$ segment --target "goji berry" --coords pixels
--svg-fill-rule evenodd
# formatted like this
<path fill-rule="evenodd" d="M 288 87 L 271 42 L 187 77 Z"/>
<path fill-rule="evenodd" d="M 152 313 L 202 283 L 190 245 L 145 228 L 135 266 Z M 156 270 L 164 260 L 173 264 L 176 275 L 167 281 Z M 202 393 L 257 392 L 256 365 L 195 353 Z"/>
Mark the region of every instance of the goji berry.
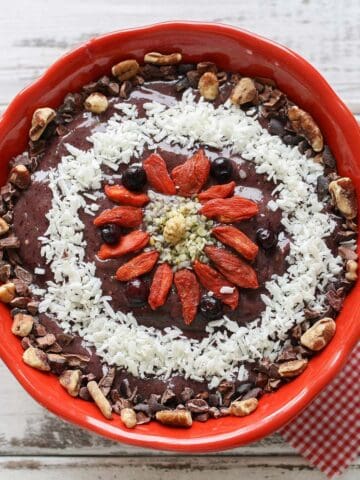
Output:
<path fill-rule="evenodd" d="M 130 228 L 139 226 L 141 224 L 143 215 L 141 209 L 136 207 L 130 206 L 119 206 L 111 209 L 104 210 L 93 222 L 95 226 L 99 227 L 109 223 L 113 223 L 121 226 Z"/>
<path fill-rule="evenodd" d="M 149 184 L 157 191 L 164 194 L 173 195 L 177 192 L 173 181 L 168 173 L 166 164 L 164 160 L 160 155 L 156 154 L 152 154 L 143 162 L 143 166 L 145 170 Z"/>
<path fill-rule="evenodd" d="M 115 246 L 111 246 L 106 244 L 101 245 L 100 249 L 98 253 L 98 257 L 102 260 L 119 257 L 124 255 L 130 253 L 140 250 L 145 247 L 148 243 L 150 235 L 146 232 L 140 231 L 133 231 L 128 234 L 122 237 L 119 241 Z"/>
<path fill-rule="evenodd" d="M 155 310 L 164 304 L 166 300 L 172 285 L 173 279 L 173 272 L 170 266 L 166 263 L 159 265 L 154 275 L 150 289 L 150 293 L 149 295 L 148 302 L 151 308 Z"/>
<path fill-rule="evenodd" d="M 198 198 L 201 202 L 205 202 L 213 199 L 230 197 L 234 192 L 235 186 L 235 182 L 233 181 L 226 184 L 219 185 L 215 185 L 210 187 L 206 190 L 198 194 Z"/>
<path fill-rule="evenodd" d="M 116 275 L 117 280 L 123 281 L 127 281 L 137 277 L 145 274 L 152 270 L 158 259 L 159 255 L 157 251 L 152 250 L 152 251 L 145 252 L 140 254 L 118 268 Z"/>
<path fill-rule="evenodd" d="M 192 156 L 182 164 L 173 169 L 171 175 L 175 184 L 178 188 L 178 194 L 184 196 L 190 196 L 199 192 L 208 179 L 210 168 L 210 162 L 201 148 Z"/>
<path fill-rule="evenodd" d="M 105 185 L 105 193 L 109 199 L 115 202 L 121 203 L 127 205 L 138 207 L 142 207 L 148 203 L 150 199 L 146 194 L 142 193 L 135 193 L 130 191 L 121 185 Z"/>
<path fill-rule="evenodd" d="M 214 218 L 220 222 L 225 223 L 230 223 L 250 218 L 257 214 L 259 210 L 256 203 L 248 199 L 238 196 L 222 199 L 216 199 L 210 200 L 203 205 L 199 212 L 209 218 Z"/>
<path fill-rule="evenodd" d="M 231 282 L 236 285 L 243 288 L 250 288 L 255 289 L 259 287 L 256 273 L 254 269 L 237 256 L 224 249 L 212 246 L 208 246 L 204 248 L 206 254 L 215 265 L 220 272 Z"/>
<path fill-rule="evenodd" d="M 259 248 L 250 238 L 238 229 L 232 226 L 217 226 L 212 229 L 212 234 L 220 241 L 224 244 L 231 247 L 239 253 L 244 257 L 249 260 L 254 260 L 258 253 Z"/>
<path fill-rule="evenodd" d="M 208 265 L 196 260 L 193 265 L 194 270 L 201 284 L 205 289 L 214 293 L 214 296 L 230 307 L 233 311 L 237 307 L 239 299 L 239 293 L 237 289 L 233 284 L 228 281 L 218 272 L 212 268 Z M 231 293 L 225 294 L 220 291 L 223 287 L 229 287 L 235 290 Z"/>
<path fill-rule="evenodd" d="M 197 280 L 195 274 L 191 271 L 187 269 L 183 269 L 176 272 L 174 276 L 174 281 L 182 306 L 182 311 L 184 322 L 188 325 L 192 323 L 196 316 L 198 307 L 200 300 L 200 288 Z"/>

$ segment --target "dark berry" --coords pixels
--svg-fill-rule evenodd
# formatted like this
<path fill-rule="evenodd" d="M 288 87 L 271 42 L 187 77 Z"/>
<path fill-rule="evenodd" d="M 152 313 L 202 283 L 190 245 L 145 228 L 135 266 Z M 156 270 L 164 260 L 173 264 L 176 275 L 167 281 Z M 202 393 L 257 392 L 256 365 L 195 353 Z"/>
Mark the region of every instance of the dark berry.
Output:
<path fill-rule="evenodd" d="M 293 146 L 299 144 L 300 141 L 302 141 L 302 137 L 298 135 L 290 134 L 285 134 L 282 139 L 285 144 L 288 145 Z"/>
<path fill-rule="evenodd" d="M 135 278 L 128 281 L 125 285 L 125 294 L 127 298 L 129 305 L 133 307 L 140 307 L 146 304 L 148 298 L 149 292 L 149 287 L 147 282 L 139 278 Z"/>
<path fill-rule="evenodd" d="M 132 165 L 127 168 L 122 177 L 122 182 L 125 187 L 129 190 L 134 191 L 140 191 L 145 186 L 147 179 L 145 171 L 142 166 L 138 165 Z"/>
<path fill-rule="evenodd" d="M 277 242 L 277 235 L 272 231 L 268 229 L 264 228 L 260 228 L 257 230 L 256 237 L 257 241 L 263 249 L 268 250 L 274 247 Z"/>
<path fill-rule="evenodd" d="M 117 243 L 119 241 L 121 233 L 121 229 L 118 225 L 114 224 L 111 223 L 106 225 L 101 228 L 101 235 L 102 239 L 106 244 L 113 245 Z"/>
<path fill-rule="evenodd" d="M 219 300 L 212 296 L 204 295 L 200 302 L 200 313 L 208 320 L 215 320 L 221 318 L 223 314 L 222 304 Z"/>
<path fill-rule="evenodd" d="M 222 157 L 218 157 L 212 161 L 211 166 L 211 174 L 216 181 L 221 184 L 228 183 L 232 178 L 233 172 L 233 168 L 232 163 L 229 159 Z"/>
<path fill-rule="evenodd" d="M 328 189 L 330 181 L 329 181 L 328 177 L 321 175 L 317 177 L 317 189 L 316 187 L 318 198 L 320 201 L 327 197 L 329 193 Z"/>

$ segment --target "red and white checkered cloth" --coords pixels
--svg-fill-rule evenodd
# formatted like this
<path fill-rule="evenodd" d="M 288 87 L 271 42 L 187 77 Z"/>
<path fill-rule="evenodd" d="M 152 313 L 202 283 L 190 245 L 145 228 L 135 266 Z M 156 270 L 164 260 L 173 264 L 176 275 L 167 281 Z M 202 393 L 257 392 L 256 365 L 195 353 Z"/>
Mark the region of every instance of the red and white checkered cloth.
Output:
<path fill-rule="evenodd" d="M 336 378 L 320 394 L 306 409 L 289 424 L 280 430 L 281 435 L 307 460 L 331 478 L 343 472 L 356 458 L 360 453 L 360 343 L 352 353 L 346 365 Z"/>

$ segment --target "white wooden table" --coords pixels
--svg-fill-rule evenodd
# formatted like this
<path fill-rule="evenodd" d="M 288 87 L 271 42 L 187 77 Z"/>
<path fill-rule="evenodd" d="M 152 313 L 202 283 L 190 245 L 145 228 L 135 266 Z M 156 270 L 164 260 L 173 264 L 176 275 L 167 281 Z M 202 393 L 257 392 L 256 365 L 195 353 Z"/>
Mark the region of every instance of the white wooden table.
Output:
<path fill-rule="evenodd" d="M 223 22 L 241 26 L 278 41 L 298 51 L 318 68 L 356 114 L 360 114 L 360 5 L 359 0 L 255 0 L 241 2 L 237 0 L 185 0 L 173 2 L 169 0 L 63 0 L 58 2 L 42 0 L 0 0 L 0 113 L 17 92 L 36 77 L 64 51 L 94 35 L 117 29 L 171 19 L 186 19 Z M 150 479 L 184 479 L 190 478 L 214 480 L 220 477 L 224 480 L 245 477 L 249 480 L 286 478 L 286 480 L 313 480 L 325 477 L 310 467 L 277 434 L 253 445 L 215 455 L 197 456 L 177 455 L 128 447 L 108 441 L 67 424 L 41 408 L 22 389 L 0 362 L 0 480 L 115 479 L 137 479 L 141 476 Z M 355 463 L 342 478 L 353 480 L 360 477 L 360 463 Z"/>

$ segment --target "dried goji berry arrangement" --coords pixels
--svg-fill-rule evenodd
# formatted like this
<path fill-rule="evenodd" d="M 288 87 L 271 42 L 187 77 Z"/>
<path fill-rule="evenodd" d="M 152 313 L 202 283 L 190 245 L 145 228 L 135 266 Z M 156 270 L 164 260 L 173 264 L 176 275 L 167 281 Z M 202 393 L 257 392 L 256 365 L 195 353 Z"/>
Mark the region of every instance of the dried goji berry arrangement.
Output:
<path fill-rule="evenodd" d="M 258 246 L 240 230 L 232 226 L 223 226 L 219 223 L 232 223 L 255 216 L 258 212 L 258 206 L 254 201 L 234 195 L 235 182 L 232 180 L 225 184 L 219 183 L 202 190 L 209 180 L 211 163 L 204 150 L 200 149 L 186 161 L 173 169 L 169 175 L 165 161 L 157 154 L 152 154 L 144 160 L 143 166 L 137 166 L 136 175 L 141 179 L 141 183 L 126 181 L 132 171 L 125 171 L 123 177 L 129 188 L 122 185 L 105 185 L 105 193 L 111 200 L 121 205 L 105 211 L 95 218 L 94 225 L 105 228 L 104 243 L 97 254 L 100 259 L 119 258 L 127 254 L 147 249 L 146 253 L 140 253 L 119 267 L 116 273 L 117 280 L 122 281 L 132 280 L 151 271 L 159 260 L 160 264 L 152 280 L 148 302 L 151 308 L 155 310 L 164 304 L 172 284 L 173 278 L 182 307 L 184 323 L 191 324 L 197 313 L 200 300 L 199 282 L 207 291 L 207 295 L 201 300 L 205 305 L 209 295 L 214 297 L 233 309 L 237 307 L 239 295 L 238 288 L 258 288 L 257 274 L 248 262 L 254 260 L 258 251 Z M 107 237 L 106 233 L 115 225 L 131 227 L 138 227 L 141 221 L 141 210 L 129 206 L 143 207 L 151 201 L 147 193 L 141 193 L 147 182 L 148 187 L 160 193 L 173 196 L 172 201 L 176 204 L 174 196 L 183 197 L 192 197 L 200 216 L 199 221 L 204 217 L 217 220 L 217 224 L 208 232 L 226 246 L 235 250 L 236 254 L 226 249 L 205 244 L 203 252 L 208 260 L 210 259 L 217 270 L 199 262 L 200 249 L 186 269 L 180 267 L 170 257 L 170 263 L 161 261 L 160 254 L 155 248 L 147 247 L 152 235 L 145 230 L 135 230 L 116 239 Z M 191 233 L 186 230 L 186 210 L 173 208 L 171 216 L 159 226 L 165 241 L 171 249 L 182 243 L 182 249 L 186 251 L 189 247 L 187 240 Z M 208 317 L 212 320 L 222 315 L 222 310 L 216 306 L 216 310 L 212 314 L 208 310 Z M 216 170 L 211 179 L 215 182 L 219 180 Z M 197 239 L 192 233 L 191 241 L 196 243 Z M 179 206 L 186 206 L 186 202 L 178 202 Z M 227 165 L 231 175 L 231 163 Z M 165 203 L 169 200 L 165 197 L 161 199 Z"/>
<path fill-rule="evenodd" d="M 27 150 L 12 160 L 7 183 L 1 188 L 0 217 L 0 300 L 9 305 L 13 319 L 12 333 L 21 338 L 24 362 L 36 369 L 58 375 L 60 384 L 73 398 L 94 402 L 103 416 L 129 428 L 155 420 L 171 427 L 189 427 L 194 423 L 230 415 L 241 417 L 253 413 L 262 397 L 304 372 L 312 356 L 326 347 L 336 333 L 336 317 L 357 276 L 357 201 L 352 179 L 338 176 L 335 160 L 314 119 L 278 89 L 273 79 L 243 76 L 240 72 L 224 72 L 207 59 L 198 63 L 183 63 L 181 52 L 165 55 L 154 52 L 146 54 L 141 65 L 134 59 L 126 59 L 113 66 L 110 73 L 67 95 L 58 109 L 38 108 L 33 115 Z"/>

